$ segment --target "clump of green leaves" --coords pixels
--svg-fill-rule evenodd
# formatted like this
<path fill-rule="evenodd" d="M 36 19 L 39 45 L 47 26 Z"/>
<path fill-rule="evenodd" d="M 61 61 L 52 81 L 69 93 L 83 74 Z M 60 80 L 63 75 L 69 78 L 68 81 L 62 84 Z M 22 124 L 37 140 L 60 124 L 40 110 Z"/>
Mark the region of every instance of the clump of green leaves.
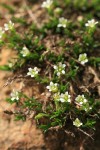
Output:
<path fill-rule="evenodd" d="M 69 121 L 72 128 L 80 128 L 83 130 L 88 129 L 95 129 L 96 120 L 97 122 L 100 118 L 99 109 L 100 104 L 94 99 L 96 99 L 85 81 L 86 75 L 84 78 L 84 74 L 89 67 L 95 67 L 98 71 L 98 67 L 100 63 L 100 59 L 95 56 L 91 55 L 95 46 L 98 47 L 98 40 L 95 41 L 94 33 L 96 32 L 97 27 L 98 23 L 95 19 L 89 18 L 85 16 L 78 18 L 76 22 L 71 19 L 67 19 L 65 13 L 66 15 L 66 5 L 73 6 L 74 9 L 79 8 L 79 11 L 83 11 L 84 7 L 88 10 L 89 6 L 86 1 L 82 0 L 79 4 L 78 0 L 73 1 L 66 0 L 61 6 L 59 1 L 46 0 L 42 5 L 42 9 L 43 7 L 48 12 L 49 18 L 48 22 L 39 28 L 34 24 L 29 25 L 22 20 L 16 20 L 20 23 L 29 27 L 23 34 L 17 31 L 12 21 L 9 21 L 9 23 L 4 25 L 4 28 L 0 28 L 0 42 L 1 46 L 5 45 L 5 40 L 7 46 L 15 50 L 17 53 L 16 61 L 4 66 L 0 66 L 0 69 L 3 70 L 12 71 L 16 73 L 20 70 L 22 75 L 27 80 L 33 78 L 32 82 L 37 82 L 38 84 L 43 86 L 44 99 L 40 100 L 40 99 L 34 97 L 30 97 L 21 91 L 15 90 L 11 93 L 11 97 L 6 100 L 11 103 L 16 103 L 18 110 L 12 113 L 16 116 L 16 120 L 20 119 L 24 120 L 32 114 L 32 119 L 35 118 L 38 126 L 45 131 L 46 131 L 50 128 L 58 126 L 61 128 L 68 128 L 67 124 Z M 45 96 L 49 93 L 49 97 Z M 93 2 L 91 1 L 91 7 Z M 94 2 L 98 4 L 98 1 Z M 45 99 L 47 100 L 45 104 Z"/>

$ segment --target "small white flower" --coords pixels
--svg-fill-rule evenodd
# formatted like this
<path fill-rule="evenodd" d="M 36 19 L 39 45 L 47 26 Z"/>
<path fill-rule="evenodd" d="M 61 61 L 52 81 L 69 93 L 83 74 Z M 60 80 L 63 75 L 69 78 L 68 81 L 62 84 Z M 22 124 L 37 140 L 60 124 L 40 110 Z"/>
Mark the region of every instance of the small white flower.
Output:
<path fill-rule="evenodd" d="M 61 93 L 60 98 L 60 102 L 69 102 L 70 104 L 71 100 L 70 97 L 71 97 L 68 93 L 68 92 L 63 93 L 65 94 Z"/>
<path fill-rule="evenodd" d="M 84 54 L 80 54 L 78 60 L 82 65 L 83 65 L 88 62 L 87 54 L 85 52 Z"/>
<path fill-rule="evenodd" d="M 58 65 L 54 65 L 53 68 L 54 68 L 57 75 L 58 76 L 62 75 L 60 74 L 65 74 L 65 69 L 66 65 L 61 63 L 61 61 Z"/>
<path fill-rule="evenodd" d="M 0 39 L 1 39 L 4 33 L 4 29 L 3 31 L 2 27 L 0 27 Z"/>
<path fill-rule="evenodd" d="M 95 27 L 96 24 L 98 24 L 98 20 L 97 22 L 93 19 L 89 20 L 88 21 L 85 25 L 87 27 L 91 27 L 91 28 Z"/>
<path fill-rule="evenodd" d="M 19 98 L 19 92 L 14 90 L 13 91 L 11 94 L 11 99 L 12 101 L 17 100 L 18 102 Z"/>
<path fill-rule="evenodd" d="M 8 24 L 5 23 L 4 25 L 5 29 L 5 31 L 12 30 L 14 27 L 14 23 L 10 20 Z"/>
<path fill-rule="evenodd" d="M 24 46 L 21 52 L 22 56 L 25 57 L 29 55 L 30 53 L 30 52 L 26 46 Z"/>
<path fill-rule="evenodd" d="M 29 75 L 32 77 L 36 77 L 38 75 L 39 69 L 36 67 L 33 68 L 35 69 L 29 68 L 28 67 L 29 72 L 26 74 Z"/>
<path fill-rule="evenodd" d="M 54 13 L 56 14 L 60 14 L 62 11 L 63 10 L 59 7 L 58 7 L 54 9 Z"/>
<path fill-rule="evenodd" d="M 52 0 L 47 0 L 43 2 L 41 7 L 43 8 L 47 8 L 48 9 L 52 6 L 53 2 Z"/>
<path fill-rule="evenodd" d="M 83 125 L 83 124 L 77 117 L 74 122 L 73 120 L 73 125 L 77 127 L 79 127 Z"/>
<path fill-rule="evenodd" d="M 88 101 L 87 100 L 84 95 L 78 95 L 75 100 L 78 105 L 79 103 L 80 107 L 78 107 L 82 110 L 85 110 L 87 112 L 91 110 L 92 108 L 92 106 L 90 106 Z"/>
<path fill-rule="evenodd" d="M 87 103 L 87 99 L 85 98 L 83 94 L 82 95 L 78 95 L 75 100 L 75 101 L 81 105 L 83 105 Z"/>
<path fill-rule="evenodd" d="M 63 17 L 61 17 L 60 19 L 59 17 L 59 22 L 57 26 L 57 27 L 61 27 L 66 28 L 68 21 L 68 20 Z"/>
<path fill-rule="evenodd" d="M 60 99 L 60 93 L 58 92 L 59 93 L 55 93 L 53 96 L 53 97 L 55 101 L 59 101 Z"/>
<path fill-rule="evenodd" d="M 9 68 L 12 68 L 13 67 L 13 63 L 11 62 L 8 63 Z"/>
<path fill-rule="evenodd" d="M 50 82 L 50 85 L 46 87 L 50 92 L 57 92 L 58 90 L 58 84 L 56 83 Z"/>

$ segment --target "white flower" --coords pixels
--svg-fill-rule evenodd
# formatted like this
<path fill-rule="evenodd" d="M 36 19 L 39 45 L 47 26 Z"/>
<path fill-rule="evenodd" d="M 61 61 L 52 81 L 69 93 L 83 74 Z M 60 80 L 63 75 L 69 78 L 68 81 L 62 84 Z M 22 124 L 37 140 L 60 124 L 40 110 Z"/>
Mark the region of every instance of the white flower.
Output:
<path fill-rule="evenodd" d="M 50 85 L 46 87 L 50 92 L 57 92 L 58 90 L 58 84 L 56 83 L 50 82 Z"/>
<path fill-rule="evenodd" d="M 18 102 L 19 98 L 19 92 L 14 90 L 13 91 L 11 94 L 11 99 L 12 101 L 17 100 Z"/>
<path fill-rule="evenodd" d="M 5 30 L 5 31 L 12 30 L 14 27 L 14 23 L 10 20 L 8 24 L 4 24 Z"/>
<path fill-rule="evenodd" d="M 68 92 L 63 93 L 65 94 L 61 93 L 60 98 L 60 102 L 69 102 L 70 104 L 71 100 L 70 97 L 71 97 L 68 93 Z"/>
<path fill-rule="evenodd" d="M 68 21 L 68 20 L 63 17 L 61 17 L 60 19 L 59 17 L 59 22 L 57 26 L 57 27 L 61 27 L 66 28 Z"/>
<path fill-rule="evenodd" d="M 85 98 L 83 94 L 82 95 L 78 95 L 75 100 L 75 101 L 81 105 L 83 105 L 87 103 L 88 102 L 86 98 Z"/>
<path fill-rule="evenodd" d="M 58 92 L 59 93 L 55 93 L 53 96 L 53 97 L 55 101 L 59 101 L 60 99 L 60 93 Z"/>
<path fill-rule="evenodd" d="M 0 27 L 0 39 L 1 39 L 4 33 L 4 29 L 3 31 L 2 27 Z"/>
<path fill-rule="evenodd" d="M 22 56 L 25 57 L 29 55 L 30 53 L 30 52 L 26 46 L 24 46 L 21 52 Z"/>
<path fill-rule="evenodd" d="M 62 11 L 63 10 L 59 7 L 58 7 L 54 9 L 54 13 L 59 15 Z"/>
<path fill-rule="evenodd" d="M 79 103 L 80 107 L 78 107 L 82 110 L 86 111 L 87 112 L 91 110 L 92 108 L 92 106 L 90 106 L 88 101 L 87 100 L 84 95 L 78 95 L 75 100 L 78 105 Z"/>
<path fill-rule="evenodd" d="M 47 0 L 43 2 L 41 7 L 44 8 L 45 8 L 49 9 L 53 3 L 53 1 L 51 0 Z"/>
<path fill-rule="evenodd" d="M 91 27 L 91 28 L 95 27 L 96 24 L 98 24 L 98 20 L 97 22 L 93 19 L 89 20 L 88 21 L 85 25 L 87 27 Z"/>
<path fill-rule="evenodd" d="M 13 67 L 13 63 L 11 62 L 8 63 L 9 68 L 12 68 Z"/>
<path fill-rule="evenodd" d="M 28 67 L 29 72 L 26 74 L 29 75 L 32 77 L 36 77 L 38 75 L 39 69 L 36 67 L 33 68 L 35 69 L 29 68 Z"/>
<path fill-rule="evenodd" d="M 66 64 L 62 64 L 61 61 L 58 65 L 54 65 L 53 68 L 55 69 L 57 76 L 60 76 L 61 74 L 65 74 L 65 70 Z"/>
<path fill-rule="evenodd" d="M 79 127 L 83 125 L 83 124 L 77 117 L 74 122 L 73 120 L 73 125 L 77 127 Z"/>
<path fill-rule="evenodd" d="M 85 52 L 84 54 L 80 54 L 78 60 L 80 63 L 84 65 L 84 64 L 88 62 L 87 54 Z"/>

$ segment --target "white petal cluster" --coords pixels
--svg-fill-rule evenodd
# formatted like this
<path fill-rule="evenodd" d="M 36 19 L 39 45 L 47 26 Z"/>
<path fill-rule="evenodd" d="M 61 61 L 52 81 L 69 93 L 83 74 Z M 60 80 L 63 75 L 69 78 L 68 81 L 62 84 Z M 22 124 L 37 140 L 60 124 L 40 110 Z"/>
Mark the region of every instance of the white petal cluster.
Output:
<path fill-rule="evenodd" d="M 59 7 L 58 7 L 54 9 L 54 13 L 56 14 L 60 14 L 62 11 L 63 10 Z"/>
<path fill-rule="evenodd" d="M 29 68 L 28 67 L 29 72 L 26 74 L 32 77 L 36 77 L 38 75 L 39 69 L 36 67 L 33 68 L 35 69 Z"/>
<path fill-rule="evenodd" d="M 60 19 L 59 17 L 59 22 L 57 26 L 57 27 L 61 27 L 66 28 L 68 21 L 68 20 L 63 17 L 61 17 Z"/>
<path fill-rule="evenodd" d="M 4 25 L 5 31 L 12 30 L 14 27 L 14 23 L 10 20 L 7 25 L 6 22 Z"/>
<path fill-rule="evenodd" d="M 83 105 L 87 103 L 87 100 L 83 94 L 82 95 L 78 95 L 75 99 L 75 100 L 79 105 Z"/>
<path fill-rule="evenodd" d="M 54 67 L 52 68 L 54 68 L 57 75 L 58 76 L 62 75 L 60 74 L 65 74 L 65 70 L 66 64 L 62 64 L 61 61 L 58 65 L 54 65 Z"/>
<path fill-rule="evenodd" d="M 48 9 L 52 6 L 53 2 L 52 0 L 47 0 L 43 2 L 41 6 L 43 8 L 47 8 Z"/>
<path fill-rule="evenodd" d="M 67 102 L 71 103 L 71 96 L 67 93 L 69 92 L 61 93 L 60 95 L 59 91 L 57 94 L 56 92 L 53 96 L 54 100 L 56 101 L 63 102 L 61 103 Z"/>
<path fill-rule="evenodd" d="M 18 102 L 19 98 L 19 92 L 14 90 L 13 91 L 11 94 L 11 99 L 12 101 L 17 100 Z"/>
<path fill-rule="evenodd" d="M 12 68 L 14 64 L 11 62 L 8 63 L 9 68 Z"/>
<path fill-rule="evenodd" d="M 73 120 L 73 125 L 77 127 L 79 127 L 83 125 L 83 124 L 77 117 L 74 122 Z"/>
<path fill-rule="evenodd" d="M 80 109 L 83 110 L 87 111 L 86 112 L 92 109 L 92 107 L 90 107 L 89 103 L 85 97 L 84 95 L 78 95 L 75 100 L 77 104 L 81 105 L 80 106 Z"/>
<path fill-rule="evenodd" d="M 59 101 L 60 99 L 60 92 L 58 92 L 54 94 L 53 97 L 54 101 Z"/>
<path fill-rule="evenodd" d="M 50 82 L 50 85 L 46 87 L 50 92 L 57 92 L 58 90 L 58 84 L 56 83 Z"/>
<path fill-rule="evenodd" d="M 0 38 L 1 40 L 4 33 L 4 31 L 2 27 L 0 27 Z"/>
<path fill-rule="evenodd" d="M 24 46 L 21 52 L 22 56 L 25 57 L 29 55 L 30 53 L 30 52 L 26 46 Z"/>
<path fill-rule="evenodd" d="M 85 52 L 84 54 L 80 54 L 78 60 L 82 65 L 83 65 L 88 62 L 87 54 Z"/>
<path fill-rule="evenodd" d="M 98 24 L 98 20 L 97 22 L 93 19 L 89 20 L 88 21 L 85 25 L 87 27 L 91 27 L 91 28 L 95 27 L 96 24 Z"/>
<path fill-rule="evenodd" d="M 71 100 L 70 98 L 72 97 L 68 94 L 68 92 L 63 93 L 65 94 L 61 93 L 60 98 L 60 102 L 69 102 L 70 104 Z"/>

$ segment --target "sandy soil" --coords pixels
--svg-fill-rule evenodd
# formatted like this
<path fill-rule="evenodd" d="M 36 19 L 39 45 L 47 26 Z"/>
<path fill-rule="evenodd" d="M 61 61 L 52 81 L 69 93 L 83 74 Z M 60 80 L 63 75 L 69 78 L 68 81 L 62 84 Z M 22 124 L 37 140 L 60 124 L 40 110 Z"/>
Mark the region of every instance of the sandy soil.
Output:
<path fill-rule="evenodd" d="M 9 78 L 11 75 L 11 73 L 3 71 L 0 71 L 0 89 L 1 93 L 0 100 L 0 150 L 15 149 L 27 149 L 31 148 L 35 150 L 36 149 L 42 149 L 42 147 L 44 147 L 43 135 L 42 135 L 40 130 L 36 129 L 36 128 L 35 124 L 32 124 L 30 120 L 28 120 L 25 122 L 20 121 L 16 122 L 13 117 L 3 113 L 4 110 L 14 110 L 15 105 L 11 105 L 6 102 L 5 99 L 10 93 L 13 86 L 2 87 L 6 82 L 8 77 Z M 0 65 L 2 65 L 6 63 L 10 55 L 12 55 L 12 52 L 9 50 L 4 49 L 1 51 L 0 58 Z M 14 87 L 15 89 L 15 84 Z"/>

